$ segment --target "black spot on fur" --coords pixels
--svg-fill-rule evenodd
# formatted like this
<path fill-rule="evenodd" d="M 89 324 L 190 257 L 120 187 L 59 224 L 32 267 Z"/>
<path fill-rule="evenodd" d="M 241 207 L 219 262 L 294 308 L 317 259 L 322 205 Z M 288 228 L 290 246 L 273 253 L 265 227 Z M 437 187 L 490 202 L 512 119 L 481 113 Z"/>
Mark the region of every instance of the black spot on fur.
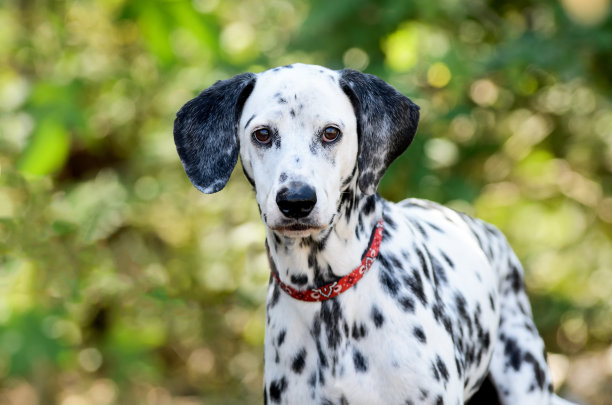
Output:
<path fill-rule="evenodd" d="M 379 280 L 383 288 L 383 290 L 392 296 L 396 296 L 399 290 L 399 286 L 396 279 L 391 275 L 389 271 L 379 271 Z"/>
<path fill-rule="evenodd" d="M 371 195 L 366 198 L 362 211 L 365 216 L 369 215 L 374 211 L 375 207 L 376 199 L 375 195 Z"/>
<path fill-rule="evenodd" d="M 407 275 L 404 276 L 403 279 L 406 285 L 410 288 L 411 292 L 415 295 L 424 306 L 427 305 L 427 299 L 424 292 L 423 282 L 420 274 L 418 271 L 414 271 L 411 277 Z"/>
<path fill-rule="evenodd" d="M 270 392 L 270 399 L 275 403 L 281 403 L 281 397 L 283 393 L 287 387 L 287 383 L 285 377 L 280 378 L 282 379 L 273 380 L 270 384 L 269 390 Z"/>
<path fill-rule="evenodd" d="M 314 388 L 316 385 L 317 377 L 315 372 L 313 372 L 309 377 L 308 381 L 307 381 L 309 386 Z"/>
<path fill-rule="evenodd" d="M 438 371 L 444 382 L 448 382 L 449 378 L 449 375 L 447 367 L 443 360 L 437 355 L 436 354 L 435 367 Z"/>
<path fill-rule="evenodd" d="M 409 297 L 400 297 L 398 301 L 402 309 L 407 312 L 413 313 L 415 309 L 415 304 L 413 299 Z"/>
<path fill-rule="evenodd" d="M 355 340 L 359 340 L 367 335 L 367 330 L 366 326 L 362 323 L 358 325 L 356 322 L 353 324 L 352 331 L 352 336 Z"/>
<path fill-rule="evenodd" d="M 468 329 L 470 335 L 472 335 L 473 328 L 471 318 L 467 311 L 467 303 L 464 297 L 459 293 L 455 293 L 455 303 L 459 316 L 464 324 Z"/>
<path fill-rule="evenodd" d="M 386 227 L 391 228 L 389 229 L 396 230 L 397 228 L 397 223 L 396 225 L 395 221 L 392 219 L 393 218 L 385 213 L 383 215 L 383 219 Z"/>
<path fill-rule="evenodd" d="M 379 328 L 383 325 L 385 319 L 383 315 L 380 311 L 376 306 L 373 306 L 371 312 L 371 316 L 373 320 L 376 327 Z"/>
<path fill-rule="evenodd" d="M 458 357 L 455 357 L 455 362 L 457 371 L 459 376 L 461 376 L 463 375 L 463 371 L 461 363 Z"/>
<path fill-rule="evenodd" d="M 427 340 L 426 337 L 424 330 L 419 326 L 418 326 L 413 329 L 413 333 L 416 338 L 422 343 L 426 343 Z"/>
<path fill-rule="evenodd" d="M 510 281 L 513 292 L 517 293 L 522 290 L 523 286 L 523 283 L 522 278 L 519 271 L 517 267 L 513 265 L 511 265 L 511 271 L 507 278 Z"/>
<path fill-rule="evenodd" d="M 429 238 L 427 233 L 423 227 L 417 222 L 414 222 L 415 227 L 416 227 L 419 232 L 424 238 L 426 241 Z"/>
<path fill-rule="evenodd" d="M 546 381 L 546 373 L 536 359 L 531 353 L 527 352 L 524 356 L 524 361 L 532 365 L 533 370 L 535 378 L 539 388 L 542 389 L 544 388 Z"/>
<path fill-rule="evenodd" d="M 292 283 L 297 285 L 300 286 L 307 284 L 308 280 L 308 276 L 305 274 L 300 274 L 296 275 L 295 274 L 291 275 L 290 279 Z"/>
<path fill-rule="evenodd" d="M 273 291 L 272 296 L 269 302 L 269 308 L 272 308 L 277 304 L 280 297 L 280 292 L 281 294 L 280 288 L 275 280 L 273 280 Z"/>
<path fill-rule="evenodd" d="M 417 248 L 416 252 L 419 259 L 419 261 L 421 268 L 427 279 L 430 279 L 429 268 L 429 267 L 421 250 Z"/>
<path fill-rule="evenodd" d="M 368 368 L 367 360 L 365 358 L 361 352 L 356 349 L 354 349 L 353 354 L 353 360 L 354 362 L 355 370 L 359 372 L 366 372 Z"/>
<path fill-rule="evenodd" d="M 446 284 L 448 281 L 445 268 L 441 265 L 435 257 L 431 256 L 430 255 L 430 260 L 432 264 L 433 268 L 434 280 L 437 285 L 444 284 Z"/>
<path fill-rule="evenodd" d="M 512 366 L 513 369 L 517 371 L 519 370 L 521 366 L 522 354 L 519 346 L 515 340 L 509 337 L 505 342 L 504 350 L 504 354 L 506 358 L 506 364 Z"/>
<path fill-rule="evenodd" d="M 325 330 L 327 335 L 329 349 L 336 349 L 341 341 L 341 325 L 340 321 L 342 318 L 342 308 L 337 300 L 322 301 L 320 314 L 322 326 L 325 326 Z"/>
<path fill-rule="evenodd" d="M 448 264 L 451 269 L 454 268 L 454 264 L 452 260 L 443 252 L 441 252 L 441 254 L 443 258 Z"/>
<path fill-rule="evenodd" d="M 423 401 L 424 400 L 428 397 L 429 393 L 428 391 L 424 389 L 419 389 L 420 393 L 419 400 Z"/>
<path fill-rule="evenodd" d="M 283 344 L 286 336 L 286 331 L 284 328 L 279 334 L 277 338 L 277 343 L 279 347 Z"/>
<path fill-rule="evenodd" d="M 438 370 L 435 365 L 435 363 L 432 363 L 431 366 L 432 375 L 435 380 L 439 382 L 441 378 L 441 377 Z"/>
<path fill-rule="evenodd" d="M 305 364 L 305 360 L 307 353 L 305 349 L 306 348 L 302 348 L 296 355 L 293 359 L 291 367 L 294 372 L 298 374 L 301 374 L 304 368 Z"/>
<path fill-rule="evenodd" d="M 280 237 L 277 233 L 273 232 L 273 238 L 274 242 L 277 246 L 281 244 L 281 239 Z"/>
<path fill-rule="evenodd" d="M 403 267 L 402 263 L 401 262 L 395 255 L 389 253 L 385 255 L 385 257 L 391 265 L 393 269 L 402 269 Z"/>
<path fill-rule="evenodd" d="M 349 176 L 342 181 L 342 188 L 343 190 L 350 185 L 355 176 L 357 171 L 357 167 L 355 166 L 353 169 L 353 170 Z"/>

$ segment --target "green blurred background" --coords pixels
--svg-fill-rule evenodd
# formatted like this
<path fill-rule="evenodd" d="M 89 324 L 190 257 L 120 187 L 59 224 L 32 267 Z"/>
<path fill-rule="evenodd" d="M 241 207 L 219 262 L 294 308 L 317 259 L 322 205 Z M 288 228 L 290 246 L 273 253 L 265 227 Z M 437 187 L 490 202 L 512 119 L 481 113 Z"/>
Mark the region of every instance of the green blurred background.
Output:
<path fill-rule="evenodd" d="M 422 107 L 422 119 L 414 145 L 390 168 L 379 190 L 384 197 L 397 201 L 410 196 L 429 198 L 492 222 L 504 231 L 528 270 L 526 278 L 538 326 L 547 343 L 556 386 L 574 397 L 594 405 L 612 404 L 612 20 L 609 0 L 441 0 L 387 1 L 349 0 L 204 0 L 182 1 L 2 0 L 0 8 L 0 404 L 108 405 L 113 404 L 261 404 L 265 290 L 269 274 L 263 247 L 264 234 L 252 193 L 238 169 L 224 192 L 205 197 L 191 186 L 177 158 L 172 137 L 173 116 L 183 103 L 214 82 L 244 71 L 260 71 L 282 64 L 301 62 L 358 69 L 381 76 Z"/>

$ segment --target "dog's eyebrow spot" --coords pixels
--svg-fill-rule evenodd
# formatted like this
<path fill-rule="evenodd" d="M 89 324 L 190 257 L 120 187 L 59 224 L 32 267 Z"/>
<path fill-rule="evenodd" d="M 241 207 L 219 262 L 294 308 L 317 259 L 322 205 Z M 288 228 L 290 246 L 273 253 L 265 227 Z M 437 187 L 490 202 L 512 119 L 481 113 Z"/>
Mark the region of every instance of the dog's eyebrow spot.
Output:
<path fill-rule="evenodd" d="M 246 129 L 251 122 L 256 116 L 256 114 L 253 114 L 247 121 L 244 127 Z"/>

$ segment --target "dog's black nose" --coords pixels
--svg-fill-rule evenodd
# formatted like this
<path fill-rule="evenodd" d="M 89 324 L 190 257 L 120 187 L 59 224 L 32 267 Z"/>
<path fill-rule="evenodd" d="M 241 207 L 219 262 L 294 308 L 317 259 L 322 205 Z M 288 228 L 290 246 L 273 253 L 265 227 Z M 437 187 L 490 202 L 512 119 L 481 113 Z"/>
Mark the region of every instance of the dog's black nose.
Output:
<path fill-rule="evenodd" d="M 277 193 L 276 202 L 281 212 L 287 217 L 297 219 L 306 217 L 313 209 L 317 201 L 315 189 L 303 183 L 291 183 L 288 187 L 284 187 Z"/>

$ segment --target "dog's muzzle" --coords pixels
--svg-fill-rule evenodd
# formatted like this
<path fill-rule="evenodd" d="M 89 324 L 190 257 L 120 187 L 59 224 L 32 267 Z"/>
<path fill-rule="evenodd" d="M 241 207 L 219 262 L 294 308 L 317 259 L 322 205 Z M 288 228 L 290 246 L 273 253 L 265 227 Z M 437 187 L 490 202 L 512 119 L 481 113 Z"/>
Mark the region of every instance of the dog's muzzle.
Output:
<path fill-rule="evenodd" d="M 279 209 L 286 218 L 299 219 L 307 217 L 313 209 L 317 201 L 316 192 L 312 187 L 304 183 L 299 182 L 289 183 L 288 187 L 284 187 L 279 190 L 276 196 L 276 202 Z"/>

